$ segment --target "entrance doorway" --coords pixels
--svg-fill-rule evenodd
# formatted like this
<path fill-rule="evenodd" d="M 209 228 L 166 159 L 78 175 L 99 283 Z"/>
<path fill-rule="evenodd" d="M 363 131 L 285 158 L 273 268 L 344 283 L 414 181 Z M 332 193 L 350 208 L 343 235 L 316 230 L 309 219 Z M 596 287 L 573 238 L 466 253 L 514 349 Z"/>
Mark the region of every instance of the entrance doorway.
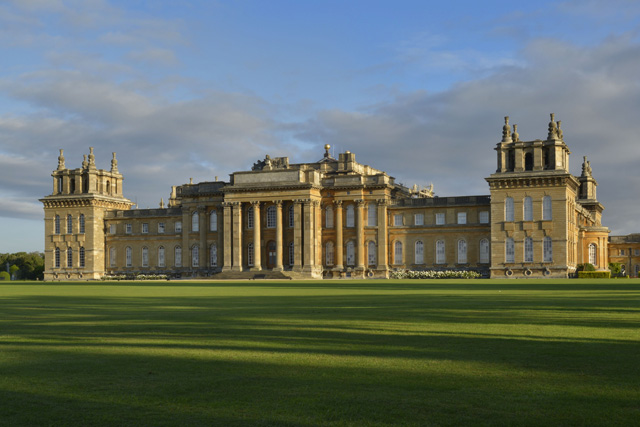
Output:
<path fill-rule="evenodd" d="M 269 241 L 267 244 L 267 268 L 271 270 L 272 269 L 276 266 L 276 242 L 274 241 Z"/>

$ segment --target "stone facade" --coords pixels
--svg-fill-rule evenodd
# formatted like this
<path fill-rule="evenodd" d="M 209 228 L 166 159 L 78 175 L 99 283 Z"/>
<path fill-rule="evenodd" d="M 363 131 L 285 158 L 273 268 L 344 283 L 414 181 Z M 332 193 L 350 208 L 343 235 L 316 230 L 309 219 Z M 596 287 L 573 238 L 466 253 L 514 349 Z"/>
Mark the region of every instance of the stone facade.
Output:
<path fill-rule="evenodd" d="M 313 163 L 290 164 L 287 157 L 258 160 L 250 170 L 232 173 L 228 182 L 214 181 L 173 186 L 166 208 L 163 201 L 157 209 L 131 209 L 133 204 L 122 195 L 122 182 L 114 152 L 110 171 L 96 169 L 92 150 L 79 169 L 67 170 L 61 149 L 57 170 L 53 172 L 54 187 L 52 194 L 42 199 L 45 209 L 45 280 L 94 279 L 106 274 L 135 273 L 160 273 L 178 277 L 250 278 L 255 276 L 307 278 L 388 277 L 392 269 L 476 270 L 492 277 L 567 277 L 575 271 L 577 264 L 592 260 L 599 270 L 608 267 L 608 229 L 601 224 L 603 206 L 596 200 L 596 184 L 586 157 L 580 178 L 569 174 L 569 152 L 559 125 L 552 115 L 547 140 L 521 141 L 506 119 L 501 142 L 497 144 L 498 168 L 488 179 L 490 195 L 451 197 L 434 197 L 432 188 L 404 187 L 383 171 L 356 162 L 355 154 L 346 151 L 333 159 L 326 145 L 323 158 Z"/>
<path fill-rule="evenodd" d="M 621 264 L 624 274 L 633 277 L 640 277 L 640 234 L 631 234 L 626 236 L 611 236 L 609 240 L 609 261 Z"/>

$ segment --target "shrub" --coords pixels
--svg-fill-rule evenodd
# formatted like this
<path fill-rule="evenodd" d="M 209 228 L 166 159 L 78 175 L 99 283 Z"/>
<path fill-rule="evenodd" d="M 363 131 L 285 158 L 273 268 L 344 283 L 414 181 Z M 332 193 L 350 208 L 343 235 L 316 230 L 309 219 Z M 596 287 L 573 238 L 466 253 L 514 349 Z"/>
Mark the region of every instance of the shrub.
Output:
<path fill-rule="evenodd" d="M 11 280 L 11 277 L 9 273 L 5 271 L 1 271 L 3 272 L 0 272 L 0 280 L 4 280 L 8 281 Z"/>
<path fill-rule="evenodd" d="M 111 275 L 107 274 L 103 276 L 102 275 L 101 280 L 114 280 L 118 281 L 123 280 L 167 280 L 169 279 L 168 275 L 164 274 L 117 274 Z"/>
<path fill-rule="evenodd" d="M 618 277 L 622 275 L 622 267 L 621 269 L 622 264 L 620 263 L 609 263 L 608 267 L 611 272 L 611 276 L 614 277 Z"/>
<path fill-rule="evenodd" d="M 578 278 L 591 279 L 600 279 L 602 278 L 607 279 L 611 277 L 611 272 L 609 271 L 580 271 L 578 274 Z"/>
<path fill-rule="evenodd" d="M 463 271 L 445 270 L 441 271 L 433 270 L 418 271 L 410 270 L 398 270 L 392 272 L 390 276 L 393 279 L 459 279 L 474 279 L 482 277 L 480 273 L 473 271 Z"/>

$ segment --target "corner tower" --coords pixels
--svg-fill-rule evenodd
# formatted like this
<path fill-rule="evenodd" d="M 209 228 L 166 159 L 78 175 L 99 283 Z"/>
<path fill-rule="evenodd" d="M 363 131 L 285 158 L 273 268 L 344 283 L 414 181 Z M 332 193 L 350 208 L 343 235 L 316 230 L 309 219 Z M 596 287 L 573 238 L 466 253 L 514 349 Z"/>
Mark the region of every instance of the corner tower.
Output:
<path fill-rule="evenodd" d="M 62 148 L 58 160 L 58 168 L 52 172 L 53 182 L 53 190 L 51 194 L 39 200 L 44 204 L 45 218 L 45 280 L 77 280 L 98 279 L 105 273 L 104 248 L 105 242 L 104 213 L 111 210 L 129 210 L 133 204 L 121 194 L 123 177 L 119 172 L 117 166 L 116 153 L 113 153 L 110 172 L 96 168 L 92 146 L 89 155 L 85 155 L 81 167 L 76 169 L 67 169 Z"/>
<path fill-rule="evenodd" d="M 570 150 L 564 141 L 560 123 L 552 114 L 548 127 L 548 134 L 546 140 L 521 141 L 515 124 L 512 132 L 509 122 L 509 117 L 505 117 L 501 141 L 497 145 L 497 171 L 487 179 L 491 192 L 491 277 L 566 277 L 575 270 L 578 259 L 579 226 L 576 213 L 580 181 L 569 172 L 569 160 Z"/>

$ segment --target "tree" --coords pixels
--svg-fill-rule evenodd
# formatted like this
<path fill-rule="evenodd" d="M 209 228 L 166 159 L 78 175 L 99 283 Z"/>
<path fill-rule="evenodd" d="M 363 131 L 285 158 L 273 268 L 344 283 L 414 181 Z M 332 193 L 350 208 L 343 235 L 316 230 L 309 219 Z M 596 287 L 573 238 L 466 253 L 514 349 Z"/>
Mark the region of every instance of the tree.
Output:
<path fill-rule="evenodd" d="M 14 266 L 19 270 L 19 278 L 26 280 L 43 280 L 44 264 L 44 254 L 37 252 L 28 253 L 24 252 L 19 252 L 15 253 L 0 254 L 0 268 L 5 269 L 5 265 Z M 14 272 L 10 272 L 12 276 Z"/>

